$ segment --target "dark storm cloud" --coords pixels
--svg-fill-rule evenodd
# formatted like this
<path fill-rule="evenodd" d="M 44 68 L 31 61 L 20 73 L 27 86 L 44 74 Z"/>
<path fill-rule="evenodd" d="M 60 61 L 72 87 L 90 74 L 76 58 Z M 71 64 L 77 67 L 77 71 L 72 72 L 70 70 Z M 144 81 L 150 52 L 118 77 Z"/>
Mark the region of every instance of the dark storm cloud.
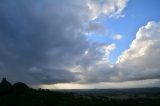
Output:
<path fill-rule="evenodd" d="M 26 82 L 31 84 L 34 83 L 50 83 L 67 82 L 76 81 L 75 73 L 71 72 L 67 68 L 75 64 L 78 57 L 80 57 L 89 46 L 85 38 L 82 34 L 81 29 L 83 23 L 87 17 L 83 12 L 84 6 L 81 10 L 81 6 L 77 2 L 71 1 L 73 2 L 67 2 L 67 0 L 60 2 L 52 0 L 7 0 L 0 0 L 0 78 L 5 76 L 9 78 L 13 81 L 17 81 L 17 80 Z M 34 72 L 29 70 L 34 68 Z"/>
<path fill-rule="evenodd" d="M 69 70 L 61 69 L 44 69 L 46 70 L 39 69 L 35 67 L 33 67 L 29 70 L 32 75 L 31 76 L 35 77 L 40 83 L 41 84 L 54 84 L 58 82 L 64 82 L 62 83 L 69 82 L 70 82 L 74 80 L 75 81 L 77 80 L 74 75 L 75 74 L 71 74 L 67 71 Z"/>

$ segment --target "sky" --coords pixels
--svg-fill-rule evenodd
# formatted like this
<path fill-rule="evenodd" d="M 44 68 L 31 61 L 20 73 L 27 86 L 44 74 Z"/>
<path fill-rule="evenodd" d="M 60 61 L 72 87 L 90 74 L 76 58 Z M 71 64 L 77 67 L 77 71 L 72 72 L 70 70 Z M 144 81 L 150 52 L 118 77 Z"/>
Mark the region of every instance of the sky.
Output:
<path fill-rule="evenodd" d="M 160 0 L 81 0 L 6 0 L 0 0 L 0 78 L 6 77 L 12 83 L 20 81 L 25 83 L 35 88 L 54 89 L 79 89 L 124 88 L 160 87 L 160 40 L 160 14 L 159 10 Z"/>

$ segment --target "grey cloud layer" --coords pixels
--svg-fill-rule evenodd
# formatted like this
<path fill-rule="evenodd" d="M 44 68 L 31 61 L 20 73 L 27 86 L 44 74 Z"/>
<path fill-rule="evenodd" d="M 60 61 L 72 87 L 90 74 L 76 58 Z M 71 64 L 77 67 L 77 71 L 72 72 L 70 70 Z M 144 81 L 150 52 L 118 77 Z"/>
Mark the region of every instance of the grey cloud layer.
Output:
<path fill-rule="evenodd" d="M 35 0 L 37 1 L 29 0 L 20 0 L 22 1 L 16 0 L 15 1 L 9 0 L 1 0 L 0 3 L 0 64 L 0 78 L 5 76 L 9 78 L 14 81 L 19 80 L 29 83 L 50 83 L 65 82 L 76 81 L 75 74 L 66 69 L 76 63 L 77 58 L 81 56 L 85 50 L 89 47 L 88 43 L 85 38 L 82 34 L 81 29 L 83 21 L 87 21 L 87 15 L 83 13 L 84 9 L 83 5 L 76 4 L 78 3 L 73 1 L 72 2 L 64 1 L 62 2 L 46 0 L 47 1 L 41 0 Z"/>
<path fill-rule="evenodd" d="M 85 36 L 83 26 L 91 20 L 90 12 L 93 11 L 88 8 L 88 0 L 74 1 L 76 0 L 66 0 L 62 1 L 54 0 L 20 0 L 22 1 L 16 0 L 15 1 L 9 0 L 1 0 L 0 3 L 0 66 L 0 77 L 7 77 L 14 82 L 15 81 L 22 81 L 31 84 L 51 84 L 65 82 L 71 82 L 79 80 L 80 72 L 76 72 L 73 68 L 79 65 L 85 69 L 93 64 L 97 61 L 101 59 L 103 53 L 99 52 L 97 48 L 101 45 L 92 44 L 88 42 Z"/>

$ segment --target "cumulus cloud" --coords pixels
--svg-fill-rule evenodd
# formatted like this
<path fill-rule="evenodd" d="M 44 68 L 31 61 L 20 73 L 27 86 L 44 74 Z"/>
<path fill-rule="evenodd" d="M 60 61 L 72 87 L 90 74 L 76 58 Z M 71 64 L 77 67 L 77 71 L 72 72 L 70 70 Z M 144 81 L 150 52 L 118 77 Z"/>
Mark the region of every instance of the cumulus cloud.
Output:
<path fill-rule="evenodd" d="M 160 22 L 149 21 L 148 24 L 140 28 L 136 35 L 136 38 L 135 38 L 130 46 L 130 48 L 122 53 L 117 62 L 117 64 L 120 70 L 122 80 L 134 80 L 153 79 L 159 79 L 160 77 L 160 61 L 159 63 L 160 57 L 159 58 L 160 50 L 160 28 Z"/>
<path fill-rule="evenodd" d="M 91 12 L 91 17 L 92 19 L 96 19 L 96 18 L 104 16 L 113 17 L 117 18 L 122 17 L 124 16 L 123 11 L 127 4 L 128 0 L 87 0 L 89 1 L 88 4 L 89 8 Z"/>
<path fill-rule="evenodd" d="M 125 16 L 125 14 L 123 12 L 126 6 L 127 6 L 128 0 L 86 0 L 87 8 L 88 6 L 89 14 L 90 22 L 87 24 L 86 29 L 86 35 L 95 35 L 93 34 L 100 35 L 107 35 L 108 31 L 106 27 L 106 24 L 105 26 L 103 20 L 109 18 L 120 18 Z"/>
<path fill-rule="evenodd" d="M 100 60 L 96 62 L 87 68 L 84 70 L 87 70 L 83 73 L 82 82 L 85 83 L 102 83 L 100 82 L 116 84 L 120 82 L 133 81 L 133 83 L 136 87 L 136 80 L 137 81 L 143 82 L 144 79 L 145 81 L 148 86 L 152 83 L 151 79 L 155 80 L 159 80 L 160 76 L 160 66 L 159 62 L 160 58 L 159 57 L 160 51 L 159 46 L 160 48 L 160 22 L 149 21 L 147 25 L 141 27 L 138 32 L 137 31 L 136 37 L 131 44 L 129 49 L 128 49 L 122 53 L 119 57 L 116 64 L 112 64 L 107 61 L 106 61 L 109 54 L 114 50 L 115 50 L 116 46 L 115 44 L 108 45 L 104 45 L 102 46 L 103 58 Z M 103 59 L 104 58 L 105 61 L 102 61 Z M 137 85 L 138 86 L 140 87 L 140 85 Z"/>

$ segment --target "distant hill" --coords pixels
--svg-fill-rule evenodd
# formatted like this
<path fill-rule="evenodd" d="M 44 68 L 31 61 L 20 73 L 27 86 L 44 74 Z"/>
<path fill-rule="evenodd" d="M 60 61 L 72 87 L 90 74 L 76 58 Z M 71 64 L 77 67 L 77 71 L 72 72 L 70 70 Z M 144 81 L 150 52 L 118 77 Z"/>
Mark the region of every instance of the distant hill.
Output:
<path fill-rule="evenodd" d="M 67 90 L 69 89 L 65 90 L 67 89 L 55 90 L 52 91 L 67 92 L 77 93 L 80 94 L 78 93 L 83 94 L 94 94 L 98 95 L 105 94 L 109 95 L 124 94 L 139 94 L 146 93 L 144 94 L 149 93 L 155 94 L 160 93 L 160 88 L 158 87 L 153 87 L 151 88 L 134 88 L 120 89 L 73 89 Z"/>
<path fill-rule="evenodd" d="M 104 89 L 82 90 L 62 90 L 54 91 L 39 89 L 33 89 L 28 86 L 24 83 L 20 82 L 18 82 L 12 85 L 11 84 L 6 78 L 3 78 L 0 84 L 0 106 L 122 106 L 160 106 L 160 89 L 158 88 L 128 89 L 118 89 L 114 90 L 112 89 L 108 90 Z"/>

